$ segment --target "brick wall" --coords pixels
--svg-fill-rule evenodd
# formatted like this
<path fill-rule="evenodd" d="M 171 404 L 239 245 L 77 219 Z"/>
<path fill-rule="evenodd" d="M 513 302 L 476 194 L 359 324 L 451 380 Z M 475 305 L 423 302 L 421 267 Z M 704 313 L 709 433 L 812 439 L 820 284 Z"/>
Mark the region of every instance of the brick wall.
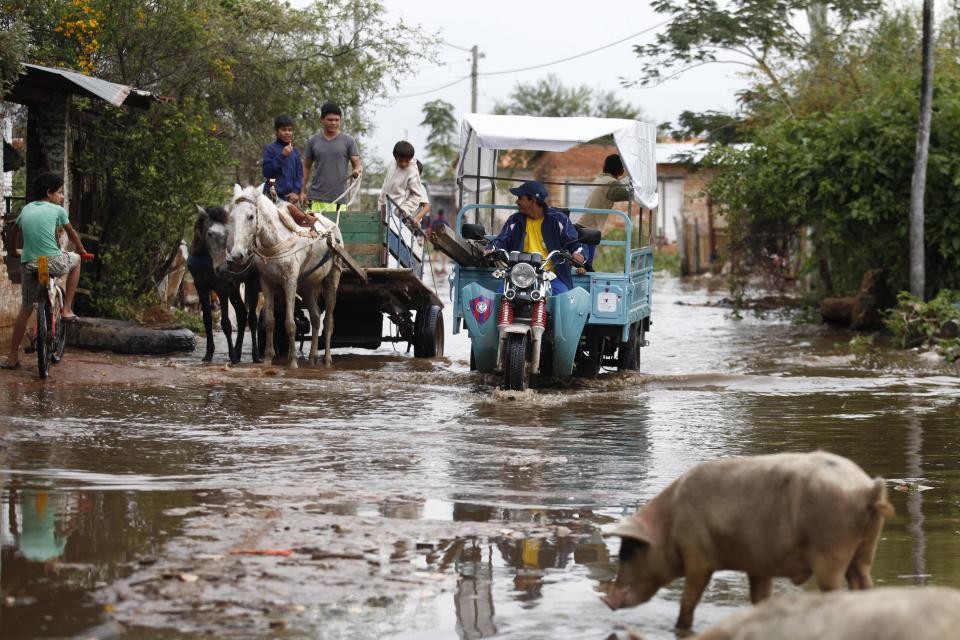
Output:
<path fill-rule="evenodd" d="M 614 145 L 587 144 L 579 146 L 562 153 L 548 152 L 541 154 L 534 164 L 535 179 L 547 182 L 563 182 L 590 183 L 602 170 L 603 162 L 607 155 L 618 152 Z M 567 206 L 565 185 L 548 185 L 549 202 L 555 206 Z"/>

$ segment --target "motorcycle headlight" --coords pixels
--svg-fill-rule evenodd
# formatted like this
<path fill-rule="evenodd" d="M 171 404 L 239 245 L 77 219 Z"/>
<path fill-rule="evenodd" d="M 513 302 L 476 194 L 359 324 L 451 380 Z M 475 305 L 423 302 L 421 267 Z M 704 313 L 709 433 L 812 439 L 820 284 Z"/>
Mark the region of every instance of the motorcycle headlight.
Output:
<path fill-rule="evenodd" d="M 536 271 L 534 267 L 526 263 L 519 263 L 512 268 L 510 275 L 511 283 L 518 288 L 523 289 L 529 288 L 535 284 L 537 277 Z"/>

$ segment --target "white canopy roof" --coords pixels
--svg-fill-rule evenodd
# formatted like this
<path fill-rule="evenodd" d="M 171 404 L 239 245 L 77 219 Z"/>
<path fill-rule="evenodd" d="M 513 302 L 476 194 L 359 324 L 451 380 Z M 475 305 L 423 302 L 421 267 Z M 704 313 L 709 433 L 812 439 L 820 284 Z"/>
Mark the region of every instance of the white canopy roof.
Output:
<path fill-rule="evenodd" d="M 460 156 L 457 173 L 458 179 L 468 176 L 492 177 L 496 175 L 496 150 L 517 149 L 539 151 L 565 151 L 575 146 L 612 134 L 630 179 L 634 197 L 644 208 L 655 209 L 658 204 L 656 168 L 656 129 L 654 125 L 634 120 L 586 117 L 548 117 L 480 114 L 473 113 L 464 115 L 461 123 Z M 472 180 L 463 179 L 464 187 L 472 190 L 477 185 Z M 481 184 L 481 190 L 489 187 L 489 181 Z"/>

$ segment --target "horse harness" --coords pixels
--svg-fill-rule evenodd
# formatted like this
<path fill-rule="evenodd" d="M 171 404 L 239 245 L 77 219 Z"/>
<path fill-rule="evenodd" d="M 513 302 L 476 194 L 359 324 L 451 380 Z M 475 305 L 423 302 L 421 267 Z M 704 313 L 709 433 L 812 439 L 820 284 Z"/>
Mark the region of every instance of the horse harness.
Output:
<path fill-rule="evenodd" d="M 252 205 L 255 209 L 255 227 L 253 235 L 253 245 L 250 250 L 265 261 L 277 260 L 295 254 L 304 249 L 308 248 L 315 242 L 322 239 L 326 240 L 328 249 L 318 263 L 298 276 L 298 282 L 301 282 L 321 267 L 332 258 L 334 242 L 332 236 L 332 229 L 311 239 L 309 243 L 300 248 L 293 248 L 300 238 L 304 237 L 295 232 L 290 238 L 278 242 L 270 247 L 260 250 L 256 247 L 260 222 L 260 210 L 258 202 L 245 196 L 241 196 L 234 199 L 234 204 L 244 202 Z"/>

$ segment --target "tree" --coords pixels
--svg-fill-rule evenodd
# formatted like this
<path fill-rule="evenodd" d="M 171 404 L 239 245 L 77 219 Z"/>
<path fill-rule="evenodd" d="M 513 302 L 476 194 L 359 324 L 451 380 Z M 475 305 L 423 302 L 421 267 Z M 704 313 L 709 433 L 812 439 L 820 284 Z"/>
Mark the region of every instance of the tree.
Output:
<path fill-rule="evenodd" d="M 453 164 L 456 160 L 458 153 L 458 125 L 455 115 L 455 105 L 440 99 L 425 103 L 422 109 L 424 118 L 419 125 L 429 128 L 426 148 L 429 162 L 425 165 L 425 170 L 428 175 L 443 178 L 451 177 L 453 170 Z"/>
<path fill-rule="evenodd" d="M 595 90 L 586 85 L 574 86 L 565 86 L 556 74 L 550 74 L 534 83 L 518 83 L 511 94 L 508 101 L 495 103 L 494 112 L 498 114 L 507 114 L 562 117 L 579 116 L 591 116 L 636 119 L 645 119 L 641 108 L 622 102 L 613 91 Z"/>
<path fill-rule="evenodd" d="M 831 108 L 769 123 L 751 130 L 753 146 L 745 150 L 718 149 L 713 156 L 719 170 L 708 191 L 730 224 L 733 245 L 760 266 L 769 254 L 791 255 L 809 228 L 814 230 L 813 256 L 808 266 L 818 265 L 839 291 L 854 291 L 865 269 L 886 268 L 893 286 L 907 289 L 910 284 L 909 255 L 910 223 L 904 213 L 910 207 L 919 114 L 917 88 L 921 83 L 921 40 L 914 15 L 906 11 L 883 16 L 855 41 L 855 51 L 843 54 L 864 61 L 860 69 L 852 69 L 846 83 L 859 86 L 858 94 L 845 94 Z M 931 109 L 928 185 L 924 199 L 924 240 L 926 291 L 960 287 L 960 199 L 955 183 L 960 168 L 960 41 L 955 20 L 946 20 L 936 50 L 938 71 Z M 810 87 L 808 83 L 791 83 L 795 86 Z"/>
<path fill-rule="evenodd" d="M 713 111 L 697 113 L 685 109 L 680 115 L 677 128 L 671 129 L 671 123 L 664 123 L 660 130 L 669 132 L 672 138 L 678 140 L 699 139 L 710 144 L 732 144 L 746 141 L 745 121 L 734 115 Z"/>
<path fill-rule="evenodd" d="M 303 137 L 320 128 L 320 105 L 329 98 L 341 104 L 350 133 L 363 134 L 371 127 L 366 104 L 400 84 L 412 60 L 431 53 L 419 46 L 419 31 L 391 18 L 378 0 L 328 0 L 300 9 L 272 0 L 166 0 L 157 3 L 138 0 L 0 0 L 4 16 L 19 15 L 30 37 L 24 53 L 29 61 L 87 71 L 103 79 L 142 88 L 173 100 L 142 114 L 104 108 L 96 120 L 85 118 L 75 168 L 88 184 L 99 185 L 95 210 L 102 213 L 100 258 L 102 271 L 95 300 L 114 315 L 151 294 L 153 281 L 162 277 L 173 247 L 177 246 L 195 213 L 194 202 L 221 203 L 226 195 L 225 183 L 255 181 L 260 175 L 258 163 L 264 144 L 272 140 L 274 116 L 289 112 Z"/>
<path fill-rule="evenodd" d="M 910 286 L 911 294 L 923 300 L 925 294 L 924 245 L 924 199 L 929 149 L 933 85 L 933 0 L 924 0 L 922 24 L 922 70 L 919 125 L 917 130 L 916 155 L 911 187 L 909 234 L 910 242 Z"/>
<path fill-rule="evenodd" d="M 0 18 L 0 100 L 4 96 L 22 72 L 22 66 L 27 40 L 26 26 L 20 21 L 13 19 L 11 15 Z"/>
<path fill-rule="evenodd" d="M 746 66 L 781 104 L 790 111 L 790 90 L 784 83 L 781 68 L 795 60 L 808 60 L 822 56 L 831 33 L 844 34 L 856 20 L 876 14 L 882 7 L 881 0 L 835 0 L 827 2 L 812 2 L 808 0 L 733 0 L 720 6 L 716 0 L 653 0 L 652 5 L 656 12 L 671 15 L 671 20 L 665 31 L 659 33 L 652 44 L 634 46 L 635 53 L 644 61 L 639 83 L 647 84 L 664 81 L 694 67 L 712 63 L 736 64 Z M 795 25 L 800 13 L 805 11 L 815 37 L 800 32 Z M 828 9 L 837 17 L 838 23 L 833 29 L 828 23 Z"/>

